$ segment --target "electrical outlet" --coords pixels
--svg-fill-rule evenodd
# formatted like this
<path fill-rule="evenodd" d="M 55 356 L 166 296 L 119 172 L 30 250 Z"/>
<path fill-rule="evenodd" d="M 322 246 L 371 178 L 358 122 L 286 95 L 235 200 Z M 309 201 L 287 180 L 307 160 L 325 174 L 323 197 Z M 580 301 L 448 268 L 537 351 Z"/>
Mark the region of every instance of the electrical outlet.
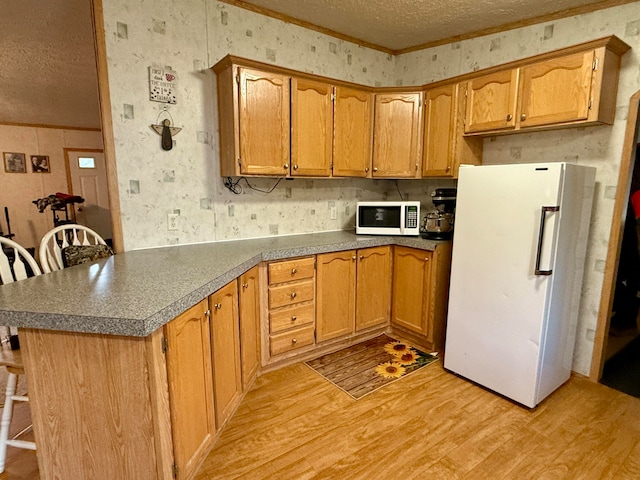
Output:
<path fill-rule="evenodd" d="M 167 218 L 168 222 L 168 223 L 167 227 L 168 231 L 177 231 L 178 229 L 178 223 L 179 215 L 174 213 L 170 213 Z"/>
<path fill-rule="evenodd" d="M 336 206 L 332 206 L 331 208 L 330 206 L 330 219 L 334 220 L 337 219 L 337 208 Z"/>

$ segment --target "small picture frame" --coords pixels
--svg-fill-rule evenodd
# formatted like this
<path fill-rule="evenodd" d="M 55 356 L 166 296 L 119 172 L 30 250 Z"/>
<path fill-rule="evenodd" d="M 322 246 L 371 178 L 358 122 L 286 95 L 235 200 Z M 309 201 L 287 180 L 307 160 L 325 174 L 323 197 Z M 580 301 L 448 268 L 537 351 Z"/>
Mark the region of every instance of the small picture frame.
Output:
<path fill-rule="evenodd" d="M 24 153 L 8 152 L 3 152 L 4 166 L 5 172 L 10 173 L 27 173 L 26 159 L 26 155 Z"/>
<path fill-rule="evenodd" d="M 41 155 L 31 155 L 31 165 L 33 173 L 50 173 L 50 165 L 49 156 Z"/>

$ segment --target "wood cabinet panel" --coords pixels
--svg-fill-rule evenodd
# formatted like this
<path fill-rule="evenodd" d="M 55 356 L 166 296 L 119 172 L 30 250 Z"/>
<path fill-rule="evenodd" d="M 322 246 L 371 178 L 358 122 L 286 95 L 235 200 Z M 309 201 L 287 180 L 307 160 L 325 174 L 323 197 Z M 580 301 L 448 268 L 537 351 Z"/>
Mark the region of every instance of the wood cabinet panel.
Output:
<path fill-rule="evenodd" d="M 458 84 L 452 84 L 426 91 L 425 98 L 424 140 L 423 153 L 423 176 L 453 176 L 454 153 L 457 118 Z"/>
<path fill-rule="evenodd" d="M 239 110 L 240 162 L 240 173 L 250 175 L 285 175 L 289 173 L 290 145 L 289 129 L 290 123 L 289 76 L 245 68 L 239 68 L 240 93 Z"/>
<path fill-rule="evenodd" d="M 291 82 L 291 176 L 330 176 L 332 159 L 333 119 L 333 86 L 325 83 L 292 77 Z"/>
<path fill-rule="evenodd" d="M 392 322 L 397 325 L 424 336 L 428 341 L 432 340 L 429 336 L 427 310 L 430 301 L 429 294 L 431 289 L 429 283 L 431 271 L 431 252 L 403 247 L 395 247 L 394 256 L 393 289 Z"/>
<path fill-rule="evenodd" d="M 422 125 L 422 92 L 408 93 L 381 93 L 375 95 L 375 108 L 374 115 L 372 177 L 411 178 L 419 176 L 421 171 Z"/>
<path fill-rule="evenodd" d="M 284 353 L 303 347 L 311 345 L 315 342 L 314 329 L 315 331 L 314 325 L 308 326 L 281 333 L 276 335 L 272 335 L 270 339 L 270 352 L 272 356 Z"/>
<path fill-rule="evenodd" d="M 270 285 L 304 279 L 307 278 L 313 278 L 315 271 L 314 263 L 316 259 L 313 257 L 308 257 L 289 260 L 269 263 L 268 268 L 268 280 Z"/>
<path fill-rule="evenodd" d="M 369 92 L 346 87 L 335 86 L 334 119 L 333 154 L 333 176 L 365 177 L 369 175 L 371 163 L 373 95 Z"/>
<path fill-rule="evenodd" d="M 211 363 L 210 336 L 210 324 L 207 301 L 203 300 L 164 326 L 168 345 L 167 354 L 167 370 L 170 399 L 174 455 L 180 478 L 187 478 L 197 465 L 199 459 L 212 442 L 215 434 L 214 417 L 213 386 Z"/>
<path fill-rule="evenodd" d="M 317 326 L 317 341 L 320 342 L 352 333 L 355 327 L 355 298 L 356 264 L 357 259 L 355 250 L 321 254 L 317 255 L 317 291 L 316 312 L 318 321 Z"/>
<path fill-rule="evenodd" d="M 481 131 L 514 129 L 516 124 L 516 106 L 519 72 L 518 68 L 501 71 L 469 80 L 468 84 L 465 133 L 469 133 Z"/>
<path fill-rule="evenodd" d="M 313 323 L 315 318 L 314 306 L 311 302 L 310 304 L 297 305 L 293 307 L 279 310 L 269 313 L 270 333 L 277 333 L 292 328 Z"/>
<path fill-rule="evenodd" d="M 314 284 L 313 280 L 307 280 L 279 286 L 269 287 L 269 308 L 272 309 L 289 305 L 306 301 L 310 301 L 314 299 Z"/>
<path fill-rule="evenodd" d="M 256 266 L 239 277 L 239 305 L 240 327 L 240 342 L 243 392 L 245 391 L 257 375 L 260 364 L 260 337 L 259 320 L 260 316 L 259 297 L 259 268 Z"/>
<path fill-rule="evenodd" d="M 385 324 L 389 319 L 391 303 L 391 250 L 389 246 L 384 246 L 358 250 L 357 258 L 356 299 L 356 310 L 355 331 L 360 331 L 372 327 Z"/>
<path fill-rule="evenodd" d="M 237 279 L 210 295 L 209 300 L 211 315 L 211 346 L 213 362 L 214 393 L 216 416 L 216 424 L 219 429 L 226 421 L 234 410 L 241 396 L 242 389 L 241 378 L 239 324 Z"/>

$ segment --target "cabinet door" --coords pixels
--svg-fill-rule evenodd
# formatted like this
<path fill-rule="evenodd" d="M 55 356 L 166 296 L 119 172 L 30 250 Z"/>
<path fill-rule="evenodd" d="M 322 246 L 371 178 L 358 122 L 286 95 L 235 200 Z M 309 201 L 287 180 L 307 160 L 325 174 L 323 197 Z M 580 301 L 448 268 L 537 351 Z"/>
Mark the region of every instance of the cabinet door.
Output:
<path fill-rule="evenodd" d="M 452 176 L 453 172 L 454 152 L 456 129 L 456 120 L 458 93 L 458 84 L 452 84 L 429 90 L 425 94 L 424 144 L 423 149 L 423 176 Z"/>
<path fill-rule="evenodd" d="M 355 330 L 359 331 L 367 328 L 386 323 L 389 318 L 391 286 L 391 258 L 389 246 L 378 247 L 358 250 L 357 255 L 356 302 L 356 319 Z"/>
<path fill-rule="evenodd" d="M 432 342 L 428 317 L 430 297 L 430 285 L 432 252 L 404 247 L 394 247 L 393 275 L 392 314 L 391 322 L 400 327 L 419 334 L 424 337 L 427 341 Z"/>
<path fill-rule="evenodd" d="M 240 147 L 240 170 L 242 174 L 252 175 L 286 175 L 289 171 L 290 145 L 289 128 L 290 101 L 289 96 L 289 77 L 280 74 L 263 72 L 246 68 L 239 68 L 240 88 L 239 115 Z"/>
<path fill-rule="evenodd" d="M 420 175 L 422 126 L 422 111 L 421 106 L 422 92 L 418 93 L 399 93 L 379 94 L 375 95 L 374 131 L 373 136 L 373 177 L 410 178 L 416 177 Z"/>
<path fill-rule="evenodd" d="M 291 175 L 296 176 L 330 176 L 332 159 L 333 117 L 333 87 L 327 84 L 309 80 L 295 78 L 291 78 Z"/>
<path fill-rule="evenodd" d="M 534 126 L 587 120 L 589 114 L 594 56 L 594 50 L 549 60 L 521 68 L 522 82 L 522 101 L 520 121 L 520 129 Z"/>
<path fill-rule="evenodd" d="M 369 173 L 371 163 L 372 113 L 372 93 L 340 86 L 335 88 L 333 158 L 333 176 L 367 177 Z"/>
<path fill-rule="evenodd" d="M 246 389 L 256 376 L 260 363 L 260 341 L 259 318 L 259 283 L 258 268 L 257 266 L 240 276 L 239 302 L 240 324 L 240 343 L 243 391 Z"/>
<path fill-rule="evenodd" d="M 516 124 L 516 99 L 518 83 L 519 68 L 502 71 L 469 80 L 468 85 L 465 132 L 468 133 L 514 129 Z"/>
<path fill-rule="evenodd" d="M 352 333 L 354 331 L 355 297 L 356 250 L 322 254 L 317 255 L 317 278 L 316 315 L 317 341 L 321 342 L 333 338 Z"/>
<path fill-rule="evenodd" d="M 216 424 L 219 429 L 230 416 L 241 396 L 241 379 L 238 304 L 237 281 L 234 280 L 214 293 L 209 297 L 211 313 L 211 345 L 213 360 L 214 392 L 216 414 Z"/>
<path fill-rule="evenodd" d="M 167 324 L 164 329 L 168 347 L 166 356 L 167 360 L 167 370 L 175 463 L 178 468 L 179 478 L 187 478 L 196 466 L 200 457 L 213 441 L 215 432 L 214 421 L 213 381 L 212 376 L 210 342 L 210 324 L 207 301 L 205 299 Z"/>

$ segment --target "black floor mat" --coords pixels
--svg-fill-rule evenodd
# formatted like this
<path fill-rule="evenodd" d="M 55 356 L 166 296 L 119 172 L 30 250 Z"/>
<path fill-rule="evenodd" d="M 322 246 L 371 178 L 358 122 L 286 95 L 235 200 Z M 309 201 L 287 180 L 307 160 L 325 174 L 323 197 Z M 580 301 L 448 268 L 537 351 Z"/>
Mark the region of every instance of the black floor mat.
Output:
<path fill-rule="evenodd" d="M 634 339 L 624 348 L 605 363 L 601 383 L 615 389 L 636 397 L 640 398 L 640 336 Z"/>

